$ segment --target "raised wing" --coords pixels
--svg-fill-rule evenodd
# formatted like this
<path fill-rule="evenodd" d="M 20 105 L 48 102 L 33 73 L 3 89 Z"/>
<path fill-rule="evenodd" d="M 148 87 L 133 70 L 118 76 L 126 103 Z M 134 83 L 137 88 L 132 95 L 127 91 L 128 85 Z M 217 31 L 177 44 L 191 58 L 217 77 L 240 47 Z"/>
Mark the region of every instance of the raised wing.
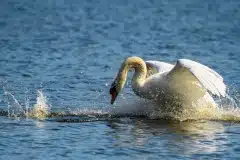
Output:
<path fill-rule="evenodd" d="M 206 66 L 194 61 L 186 59 L 179 59 L 176 64 L 174 68 L 171 70 L 167 76 L 170 78 L 175 79 L 174 82 L 177 83 L 181 81 L 186 81 L 189 79 L 191 79 L 199 81 L 202 86 L 203 87 L 214 95 L 221 96 L 225 97 L 226 93 L 226 87 L 223 81 L 223 78 L 218 73 Z M 192 75 L 192 77 L 186 77 L 186 75 Z"/>
<path fill-rule="evenodd" d="M 173 69 L 174 65 L 168 63 L 157 61 L 145 61 L 147 68 L 147 77 L 149 77 L 151 75 L 158 73 L 162 73 L 167 71 L 171 71 L 169 70 Z"/>

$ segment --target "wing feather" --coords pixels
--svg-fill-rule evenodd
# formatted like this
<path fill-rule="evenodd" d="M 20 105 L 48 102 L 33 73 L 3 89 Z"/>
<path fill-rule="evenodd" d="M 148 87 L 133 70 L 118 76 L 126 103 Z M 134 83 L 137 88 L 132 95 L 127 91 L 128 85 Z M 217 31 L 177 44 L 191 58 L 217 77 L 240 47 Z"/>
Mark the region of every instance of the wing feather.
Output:
<path fill-rule="evenodd" d="M 167 71 L 171 71 L 169 70 L 173 69 L 174 65 L 164 62 L 156 61 L 145 61 L 145 62 L 147 66 L 148 72 L 148 76 L 158 73 L 162 73 Z"/>
<path fill-rule="evenodd" d="M 223 78 L 216 72 L 210 68 L 197 62 L 191 60 L 185 59 L 179 59 L 176 64 L 174 68 L 170 71 L 168 75 L 170 76 L 174 74 L 181 74 L 180 70 L 183 69 L 187 69 L 200 83 L 203 87 L 213 94 L 219 96 L 221 96 L 225 97 L 226 93 L 226 87 L 223 81 Z"/>

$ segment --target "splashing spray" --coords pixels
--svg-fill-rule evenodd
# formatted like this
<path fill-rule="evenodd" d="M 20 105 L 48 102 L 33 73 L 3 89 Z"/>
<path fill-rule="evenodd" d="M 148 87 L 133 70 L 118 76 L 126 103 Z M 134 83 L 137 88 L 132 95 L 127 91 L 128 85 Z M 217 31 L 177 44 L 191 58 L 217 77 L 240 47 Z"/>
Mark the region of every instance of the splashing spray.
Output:
<path fill-rule="evenodd" d="M 37 90 L 37 99 L 36 99 L 37 101 L 35 105 L 34 105 L 32 110 L 29 112 L 28 116 L 31 117 L 39 119 L 43 119 L 47 117 L 50 113 L 50 107 L 47 103 L 47 99 L 45 95 L 44 97 L 42 90 L 40 89 L 41 90 Z"/>
<path fill-rule="evenodd" d="M 8 117 L 19 117 L 26 116 L 26 112 L 25 111 L 16 98 L 9 92 L 7 92 L 4 88 L 4 94 L 6 97 L 6 98 L 8 105 Z"/>

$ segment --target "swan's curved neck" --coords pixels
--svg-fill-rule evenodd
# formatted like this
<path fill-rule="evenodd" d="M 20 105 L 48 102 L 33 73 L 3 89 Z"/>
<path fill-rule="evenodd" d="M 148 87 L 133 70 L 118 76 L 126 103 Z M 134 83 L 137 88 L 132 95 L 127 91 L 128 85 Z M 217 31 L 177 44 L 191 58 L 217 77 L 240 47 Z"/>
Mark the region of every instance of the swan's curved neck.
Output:
<path fill-rule="evenodd" d="M 129 57 L 122 65 L 122 66 L 119 73 L 120 77 L 122 77 L 124 82 L 125 83 L 129 69 L 134 69 L 135 71 L 135 72 L 132 79 L 132 86 L 133 90 L 137 95 L 141 96 L 142 92 L 142 88 L 143 88 L 147 73 L 147 68 L 145 63 L 141 58 L 137 57 Z"/>

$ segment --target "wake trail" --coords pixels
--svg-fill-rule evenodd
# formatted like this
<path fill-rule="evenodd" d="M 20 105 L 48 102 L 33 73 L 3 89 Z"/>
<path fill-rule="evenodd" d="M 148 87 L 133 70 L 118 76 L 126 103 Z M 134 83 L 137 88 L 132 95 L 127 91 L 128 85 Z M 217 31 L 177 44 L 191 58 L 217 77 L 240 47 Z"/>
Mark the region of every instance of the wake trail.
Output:
<path fill-rule="evenodd" d="M 37 94 L 36 103 L 31 107 L 26 106 L 22 106 L 13 95 L 9 92 L 5 91 L 4 94 L 5 94 L 8 106 L 8 110 L 0 110 L 0 116 L 17 117 L 25 117 L 38 119 L 43 120 L 55 119 L 56 121 L 63 122 L 87 122 L 94 121 L 107 120 L 112 118 L 129 117 L 143 117 L 149 119 L 162 119 L 183 121 L 190 120 L 208 120 L 221 121 L 236 122 L 240 122 L 240 113 L 239 102 L 236 102 L 236 98 L 234 99 L 228 95 L 227 99 L 219 100 L 217 108 L 210 108 L 202 106 L 198 106 L 192 110 L 186 109 L 179 113 L 173 108 L 172 112 L 164 113 L 155 109 L 157 106 L 149 101 L 141 99 L 137 99 L 129 101 L 124 101 L 118 105 L 101 108 L 94 108 L 90 107 L 70 109 L 66 111 L 62 111 L 56 112 L 51 111 L 51 105 L 48 104 L 47 97 L 44 95 L 42 90 L 37 90 Z M 26 105 L 29 105 L 29 102 L 25 102 Z"/>

